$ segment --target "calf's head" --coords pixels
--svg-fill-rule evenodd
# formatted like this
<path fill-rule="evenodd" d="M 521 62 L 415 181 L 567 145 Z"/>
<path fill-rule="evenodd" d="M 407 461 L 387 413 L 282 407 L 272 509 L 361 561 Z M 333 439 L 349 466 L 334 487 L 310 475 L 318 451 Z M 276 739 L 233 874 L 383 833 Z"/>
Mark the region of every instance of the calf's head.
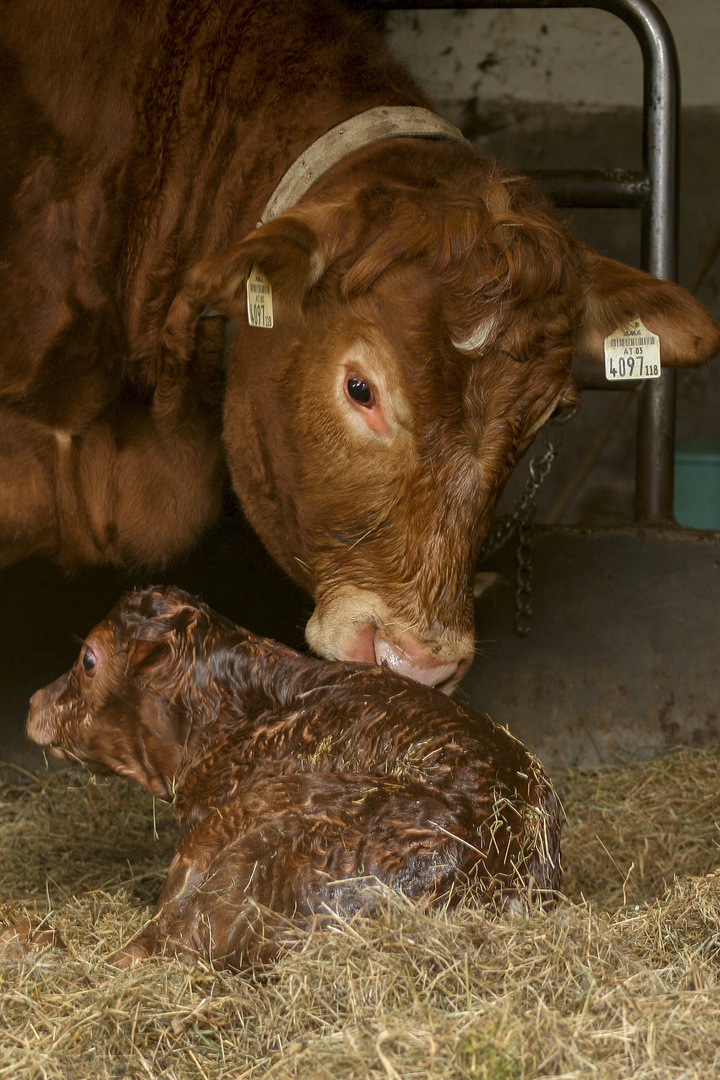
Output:
<path fill-rule="evenodd" d="M 238 245 L 196 266 L 169 315 L 165 340 L 178 352 L 202 305 L 217 307 L 240 324 L 228 374 L 223 434 L 234 487 L 252 524 L 280 565 L 313 594 L 316 605 L 306 631 L 310 646 L 327 658 L 380 661 L 425 682 L 451 689 L 471 661 L 473 647 L 471 573 L 495 503 L 514 465 L 542 424 L 573 397 L 571 365 L 575 353 L 602 363 L 603 338 L 638 315 L 660 337 L 663 364 L 699 363 L 720 347 L 720 332 L 704 309 L 681 289 L 602 258 L 580 244 L 526 181 L 505 175 L 461 145 L 405 140 L 355 153 L 313 187 L 297 207 L 254 231 Z M 264 272 L 274 290 L 275 326 L 270 330 L 246 325 L 245 282 L 254 265 Z"/>
<path fill-rule="evenodd" d="M 193 740 L 199 737 L 205 719 L 211 719 L 214 705 L 205 677 L 214 649 L 216 633 L 223 631 L 224 621 L 210 614 L 204 606 L 176 589 L 151 589 L 126 595 L 103 621 L 88 634 L 74 666 L 52 684 L 36 692 L 31 699 L 26 728 L 28 737 L 54 756 L 82 763 L 95 773 L 121 775 L 137 781 L 158 796 L 171 799 L 174 778 Z"/>

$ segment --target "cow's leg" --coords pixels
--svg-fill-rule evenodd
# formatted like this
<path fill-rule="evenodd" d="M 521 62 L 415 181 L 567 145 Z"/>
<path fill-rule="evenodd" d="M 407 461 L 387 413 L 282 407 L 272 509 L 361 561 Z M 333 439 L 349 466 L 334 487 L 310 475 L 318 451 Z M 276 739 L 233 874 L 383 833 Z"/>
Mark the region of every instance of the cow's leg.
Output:
<path fill-rule="evenodd" d="M 173 860 L 159 898 L 156 914 L 142 932 L 112 957 L 112 962 L 122 968 L 130 967 L 155 953 L 182 956 L 239 968 L 273 960 L 283 947 L 276 934 L 296 912 L 292 875 L 286 864 L 290 844 L 277 829 L 256 827 L 243 834 L 243 813 L 237 815 L 223 806 L 223 820 L 218 810 L 185 836 Z"/>
<path fill-rule="evenodd" d="M 214 846 L 209 847 L 204 844 L 202 835 L 206 830 L 201 825 L 184 838 L 172 861 L 167 877 L 161 891 L 155 915 L 140 933 L 111 957 L 112 962 L 119 968 L 132 967 L 155 952 L 188 953 L 202 954 L 202 950 L 193 946 L 193 919 L 189 912 L 192 898 L 202 886 L 216 853 Z"/>
<path fill-rule="evenodd" d="M 89 531 L 104 560 L 135 565 L 160 565 L 189 549 L 220 513 L 225 476 L 219 433 L 201 417 L 185 417 L 175 425 L 159 423 L 152 410 L 127 410 L 122 415 L 96 423 L 78 442 L 76 459 L 65 475 L 64 483 L 69 499 L 80 496 Z M 72 520 L 63 521 L 63 562 L 72 561 Z M 83 537 L 76 538 L 81 551 Z"/>
<path fill-rule="evenodd" d="M 112 962 L 121 969 L 133 966 L 154 953 L 182 956 L 240 967 L 249 962 L 272 959 L 278 950 L 253 897 L 255 890 L 253 880 L 258 870 L 257 859 L 242 857 L 242 837 L 225 846 L 215 847 L 218 837 L 214 822 L 205 822 L 185 837 L 173 860 L 159 898 L 157 912 L 141 933 L 112 957 Z"/>
<path fill-rule="evenodd" d="M 211 425 L 192 418 L 172 429 L 160 426 L 147 408 L 116 419 L 107 416 L 88 425 L 78 433 L 48 428 L 0 404 L 0 567 L 31 555 L 55 556 L 68 568 L 105 562 L 157 565 L 190 548 L 220 513 L 224 476 L 220 440 Z"/>
<path fill-rule="evenodd" d="M 44 433 L 31 421 L 0 405 L 0 566 L 8 565 L 30 555 L 56 555 L 58 548 L 58 517 L 54 487 L 54 451 L 51 437 Z"/>

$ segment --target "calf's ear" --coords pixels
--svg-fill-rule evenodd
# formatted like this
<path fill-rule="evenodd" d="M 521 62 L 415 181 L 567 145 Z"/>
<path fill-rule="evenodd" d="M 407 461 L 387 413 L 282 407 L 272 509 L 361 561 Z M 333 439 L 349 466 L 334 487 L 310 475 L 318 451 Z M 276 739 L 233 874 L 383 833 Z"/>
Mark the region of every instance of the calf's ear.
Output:
<path fill-rule="evenodd" d="M 284 214 L 256 229 L 245 238 L 215 255 L 196 263 L 189 272 L 181 290 L 174 299 L 163 327 L 163 346 L 179 358 L 187 355 L 200 313 L 206 307 L 212 308 L 239 322 L 247 318 L 246 282 L 254 266 L 262 271 L 270 283 L 275 319 L 298 313 L 308 291 L 319 281 L 338 248 L 343 229 L 330 206 L 321 223 L 308 214 L 298 211 Z"/>
<path fill-rule="evenodd" d="M 586 248 L 585 257 L 587 286 L 584 313 L 578 328 L 575 357 L 600 363 L 604 362 L 604 339 L 638 316 L 647 329 L 659 337 L 661 362 L 672 367 L 701 365 L 720 350 L 720 328 L 705 308 L 684 289 L 672 283 L 658 280 L 647 274 L 596 254 Z"/>

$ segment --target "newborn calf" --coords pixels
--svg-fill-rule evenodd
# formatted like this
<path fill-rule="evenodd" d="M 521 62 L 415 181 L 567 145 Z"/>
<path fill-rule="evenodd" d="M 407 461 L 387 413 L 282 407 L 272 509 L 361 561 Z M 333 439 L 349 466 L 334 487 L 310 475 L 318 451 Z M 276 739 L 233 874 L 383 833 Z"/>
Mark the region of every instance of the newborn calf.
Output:
<path fill-rule="evenodd" d="M 31 739 L 57 756 L 85 763 L 95 773 L 116 773 L 135 779 L 154 794 L 172 801 L 184 835 L 159 897 L 157 914 L 141 934 L 115 957 L 123 967 L 157 951 L 187 953 L 237 967 L 274 958 L 283 946 L 288 926 L 324 911 L 346 916 L 371 905 L 368 883 L 380 882 L 413 898 L 454 900 L 458 885 L 474 884 L 482 901 L 550 900 L 560 881 L 559 801 L 536 759 L 504 729 L 440 693 L 379 667 L 319 661 L 243 631 L 178 589 L 151 589 L 130 594 L 90 633 L 72 670 L 32 697 L 26 730 Z"/>

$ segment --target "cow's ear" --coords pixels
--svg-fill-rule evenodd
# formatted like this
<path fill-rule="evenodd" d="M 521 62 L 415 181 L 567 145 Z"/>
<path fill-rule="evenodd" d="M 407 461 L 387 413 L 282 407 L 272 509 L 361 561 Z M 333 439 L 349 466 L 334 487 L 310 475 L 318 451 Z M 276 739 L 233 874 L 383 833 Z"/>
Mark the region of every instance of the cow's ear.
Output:
<path fill-rule="evenodd" d="M 299 310 L 308 291 L 319 281 L 336 251 L 337 244 L 332 241 L 339 233 L 339 229 L 313 227 L 312 219 L 299 213 L 287 213 L 256 229 L 241 241 L 194 265 L 189 272 L 182 288 L 173 301 L 163 328 L 163 346 L 179 358 L 187 355 L 191 346 L 200 312 L 208 306 L 238 321 L 246 319 L 246 283 L 254 266 L 262 271 L 271 285 L 275 319 L 281 319 Z M 333 216 L 329 209 L 327 221 Z"/>
<path fill-rule="evenodd" d="M 587 288 L 584 315 L 579 326 L 576 344 L 576 357 L 602 363 L 604 359 L 604 339 L 639 316 L 646 328 L 659 337 L 661 361 L 669 366 L 691 366 L 701 364 L 720 351 L 720 329 L 707 310 L 684 289 L 674 284 L 656 279 L 647 274 L 596 254 L 586 248 L 585 255 Z"/>

